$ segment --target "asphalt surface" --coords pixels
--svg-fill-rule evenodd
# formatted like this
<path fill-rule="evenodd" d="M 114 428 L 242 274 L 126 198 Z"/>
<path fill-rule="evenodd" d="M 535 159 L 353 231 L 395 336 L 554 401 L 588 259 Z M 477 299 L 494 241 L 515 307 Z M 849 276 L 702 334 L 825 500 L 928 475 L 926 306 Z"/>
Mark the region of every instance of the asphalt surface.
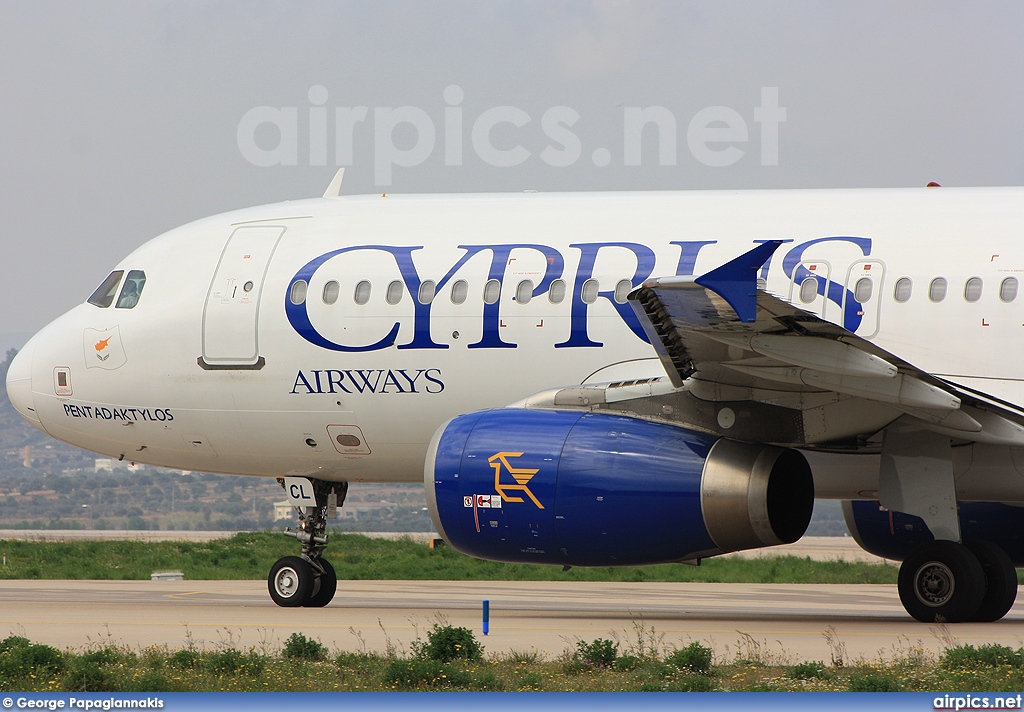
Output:
<path fill-rule="evenodd" d="M 531 582 L 343 581 L 333 602 L 324 609 L 282 609 L 270 602 L 264 581 L 157 581 L 1 581 L 0 586 L 0 633 L 24 635 L 36 642 L 75 648 L 112 642 L 136 649 L 158 644 L 176 649 L 191 643 L 211 650 L 224 643 L 274 653 L 292 632 L 301 632 L 339 650 L 409 650 L 411 641 L 424 636 L 434 621 L 473 628 L 488 652 L 537 650 L 553 657 L 580 639 L 613 638 L 628 646 L 641 638 L 672 647 L 695 640 L 711 645 L 719 656 L 783 661 L 886 658 L 910 653 L 916 646 L 936 651 L 951 643 L 1024 645 L 1024 600 L 998 623 L 939 626 L 916 623 L 902 610 L 894 585 L 877 585 Z M 490 636 L 481 636 L 481 600 L 490 599 Z"/>

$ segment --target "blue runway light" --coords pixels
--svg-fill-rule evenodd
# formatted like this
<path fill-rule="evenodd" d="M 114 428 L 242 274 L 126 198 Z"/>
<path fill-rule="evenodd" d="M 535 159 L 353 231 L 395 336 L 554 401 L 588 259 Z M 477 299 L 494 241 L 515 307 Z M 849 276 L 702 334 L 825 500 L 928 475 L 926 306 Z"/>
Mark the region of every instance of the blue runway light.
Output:
<path fill-rule="evenodd" d="M 489 600 L 484 599 L 482 603 L 482 627 L 483 635 L 488 635 L 489 631 Z"/>

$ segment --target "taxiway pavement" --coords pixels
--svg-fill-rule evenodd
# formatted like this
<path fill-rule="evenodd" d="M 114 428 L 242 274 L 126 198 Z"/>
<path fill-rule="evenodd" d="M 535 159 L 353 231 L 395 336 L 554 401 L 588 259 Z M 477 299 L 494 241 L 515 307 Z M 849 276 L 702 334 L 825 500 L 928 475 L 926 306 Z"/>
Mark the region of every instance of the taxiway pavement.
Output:
<path fill-rule="evenodd" d="M 163 644 L 175 650 L 190 643 L 211 649 L 223 644 L 274 652 L 292 632 L 301 632 L 336 649 L 385 651 L 389 645 L 404 651 L 437 620 L 473 629 L 488 652 L 537 650 L 553 657 L 580 639 L 616 638 L 625 646 L 636 642 L 638 634 L 671 647 L 697 640 L 712 646 L 718 656 L 786 661 L 891 658 L 919 647 L 938 652 L 949 643 L 998 643 L 1015 647 L 1024 646 L 1024 602 L 1019 602 L 1004 620 L 994 623 L 960 624 L 946 627 L 917 623 L 902 610 L 894 585 L 529 582 L 340 581 L 335 600 L 324 609 L 282 609 L 270 602 L 264 581 L 30 581 L 0 581 L 0 634 L 21 634 L 36 642 L 75 648 L 112 642 L 137 648 Z M 490 599 L 491 633 L 481 636 L 481 600 Z"/>

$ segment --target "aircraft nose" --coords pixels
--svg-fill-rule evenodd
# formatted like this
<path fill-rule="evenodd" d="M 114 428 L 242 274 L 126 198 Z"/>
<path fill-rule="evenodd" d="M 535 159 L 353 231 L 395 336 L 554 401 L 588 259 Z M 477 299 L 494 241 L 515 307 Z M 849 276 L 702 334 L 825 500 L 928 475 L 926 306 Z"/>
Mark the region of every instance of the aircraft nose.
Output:
<path fill-rule="evenodd" d="M 22 350 L 18 352 L 11 364 L 7 373 L 6 382 L 7 394 L 13 406 L 25 419 L 38 428 L 43 429 L 34 407 L 32 387 L 32 360 L 33 344 L 31 340 Z"/>

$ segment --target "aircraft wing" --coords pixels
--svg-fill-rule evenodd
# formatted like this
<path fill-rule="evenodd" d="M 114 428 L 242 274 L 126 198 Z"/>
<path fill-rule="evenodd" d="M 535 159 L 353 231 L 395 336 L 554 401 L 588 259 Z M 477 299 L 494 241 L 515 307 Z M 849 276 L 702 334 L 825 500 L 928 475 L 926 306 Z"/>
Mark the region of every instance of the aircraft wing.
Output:
<path fill-rule="evenodd" d="M 838 325 L 822 319 L 759 288 L 756 273 L 781 242 L 769 242 L 700 277 L 669 277 L 649 280 L 628 296 L 676 389 L 684 389 L 703 402 L 783 408 L 793 427 L 771 429 L 770 441 L 807 445 L 866 439 L 898 418 L 913 419 L 911 424 L 968 441 L 1024 445 L 1024 413 L 991 397 L 965 390 L 933 376 Z M 733 414 L 717 418 L 719 429 L 727 430 L 738 409 L 731 407 Z M 752 415 L 771 416 L 770 411 Z"/>

